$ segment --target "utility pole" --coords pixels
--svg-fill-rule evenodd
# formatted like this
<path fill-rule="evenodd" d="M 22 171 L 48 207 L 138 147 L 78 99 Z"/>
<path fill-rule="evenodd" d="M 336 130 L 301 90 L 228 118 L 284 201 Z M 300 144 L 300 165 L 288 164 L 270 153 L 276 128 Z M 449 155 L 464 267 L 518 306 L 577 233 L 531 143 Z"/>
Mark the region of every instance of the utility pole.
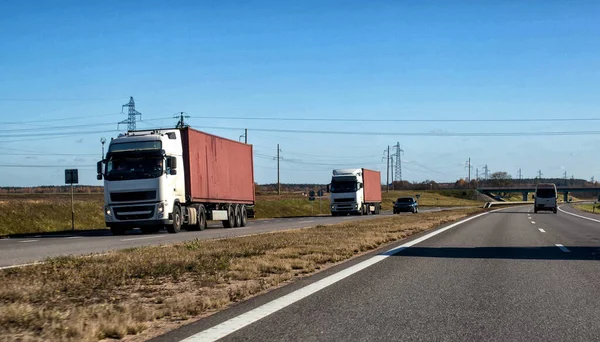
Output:
<path fill-rule="evenodd" d="M 280 153 L 280 148 L 278 143 L 277 146 L 277 157 L 273 159 L 277 159 L 277 187 L 278 195 L 280 195 L 280 158 L 281 160 Z"/>
<path fill-rule="evenodd" d="M 476 170 L 476 180 L 479 180 L 479 171 L 477 167 Z"/>
<path fill-rule="evenodd" d="M 522 183 L 522 170 L 521 168 L 519 169 L 517 174 L 518 174 L 519 183 Z"/>
<path fill-rule="evenodd" d="M 247 144 L 248 138 L 248 129 L 245 129 L 244 137 L 245 143 L 246 144 Z"/>
<path fill-rule="evenodd" d="M 540 180 L 541 182 L 543 174 L 542 173 L 541 169 L 539 170 L 538 171 L 538 177 Z"/>
<path fill-rule="evenodd" d="M 591 178 L 591 183 L 593 184 L 595 179 L 593 175 Z"/>
<path fill-rule="evenodd" d="M 485 180 L 488 180 L 489 176 L 489 172 L 488 165 L 486 164 L 483 169 L 484 169 L 484 176 Z"/>
<path fill-rule="evenodd" d="M 387 149 L 383 151 L 385 156 L 386 152 L 387 152 L 387 159 L 386 178 L 386 192 L 389 192 L 389 180 L 390 162 L 390 146 L 388 145 Z"/>
<path fill-rule="evenodd" d="M 466 163 L 466 166 L 465 166 L 468 170 L 468 176 L 467 181 L 468 187 L 470 187 L 471 175 L 471 168 L 472 168 L 471 164 L 471 160 L 470 157 Z"/>
<path fill-rule="evenodd" d="M 563 174 L 564 182 L 565 182 L 565 186 L 569 185 L 568 184 L 567 178 L 568 178 L 566 169 Z"/>
<path fill-rule="evenodd" d="M 183 128 L 189 126 L 185 124 L 184 119 L 185 118 L 190 118 L 190 116 L 183 112 L 178 113 L 180 114 L 176 114 L 175 113 L 174 118 L 179 118 L 179 120 L 177 124 L 176 123 L 176 128 Z M 185 114 L 187 115 L 184 115 Z"/>
<path fill-rule="evenodd" d="M 395 190 L 395 186 L 394 181 L 395 179 L 393 170 L 395 170 L 394 167 L 394 155 L 392 155 L 390 156 L 391 164 L 391 170 L 392 170 L 391 174 L 391 178 L 392 190 Z"/>
<path fill-rule="evenodd" d="M 127 120 L 124 120 L 118 123 L 118 130 L 120 124 L 127 124 L 128 128 L 128 131 L 135 131 L 136 129 L 136 119 L 138 115 L 140 119 L 141 122 L 141 117 L 142 113 L 138 112 L 135 108 L 135 102 L 133 98 L 134 97 L 130 97 L 130 101 L 126 104 L 122 105 L 122 108 L 128 107 L 128 116 Z"/>

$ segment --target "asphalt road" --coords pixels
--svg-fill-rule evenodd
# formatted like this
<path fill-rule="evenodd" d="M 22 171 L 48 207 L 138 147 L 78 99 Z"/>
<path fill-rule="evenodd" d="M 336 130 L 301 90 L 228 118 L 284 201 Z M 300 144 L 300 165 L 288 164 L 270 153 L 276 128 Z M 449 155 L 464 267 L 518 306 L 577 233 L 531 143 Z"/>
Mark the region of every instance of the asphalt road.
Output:
<path fill-rule="evenodd" d="M 203 231 L 195 232 L 189 232 L 183 231 L 177 234 L 168 234 L 165 230 L 155 234 L 141 234 L 137 229 L 124 236 L 114 236 L 107 230 L 73 232 L 72 234 L 56 234 L 30 235 L 16 238 L 0 239 L 0 268 L 36 262 L 48 257 L 52 257 L 68 255 L 79 255 L 93 253 L 101 253 L 113 250 L 150 245 L 156 245 L 180 242 L 195 239 L 207 239 L 222 238 L 315 226 L 321 224 L 332 224 L 346 221 L 371 219 L 392 214 L 384 211 L 381 215 L 332 217 L 328 216 L 258 220 L 250 220 L 247 227 L 224 229 L 220 222 L 209 222 L 209 228 Z M 421 208 L 419 212 L 446 210 L 452 208 Z"/>
<path fill-rule="evenodd" d="M 223 341 L 588 341 L 600 340 L 600 216 L 582 213 L 565 205 L 559 213 L 530 213 L 532 206 L 501 209 L 453 227 L 419 235 L 401 243 L 403 247 L 387 253 L 372 254 L 240 304 L 156 339 L 160 341 L 180 340 L 192 336 L 191 341 L 208 341 L 221 337 Z"/>

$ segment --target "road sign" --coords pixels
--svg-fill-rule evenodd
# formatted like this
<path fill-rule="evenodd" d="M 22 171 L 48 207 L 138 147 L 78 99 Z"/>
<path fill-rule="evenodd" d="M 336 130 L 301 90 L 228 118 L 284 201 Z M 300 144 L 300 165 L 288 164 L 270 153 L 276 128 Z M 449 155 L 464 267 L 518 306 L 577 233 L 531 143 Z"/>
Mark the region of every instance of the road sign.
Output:
<path fill-rule="evenodd" d="M 78 170 L 76 169 L 65 169 L 65 183 L 71 185 L 71 206 L 72 230 L 76 229 L 75 228 L 74 219 L 74 202 L 73 195 L 74 191 L 73 190 L 73 184 L 78 184 Z"/>
<path fill-rule="evenodd" d="M 78 170 L 76 169 L 66 169 L 65 172 L 65 183 L 68 184 L 78 184 Z"/>
<path fill-rule="evenodd" d="M 315 193 L 312 189 L 309 193 L 309 201 L 314 201 L 315 199 Z"/>
<path fill-rule="evenodd" d="M 319 190 L 317 194 L 318 194 L 319 197 L 322 197 L 324 195 L 324 191 L 323 190 Z"/>

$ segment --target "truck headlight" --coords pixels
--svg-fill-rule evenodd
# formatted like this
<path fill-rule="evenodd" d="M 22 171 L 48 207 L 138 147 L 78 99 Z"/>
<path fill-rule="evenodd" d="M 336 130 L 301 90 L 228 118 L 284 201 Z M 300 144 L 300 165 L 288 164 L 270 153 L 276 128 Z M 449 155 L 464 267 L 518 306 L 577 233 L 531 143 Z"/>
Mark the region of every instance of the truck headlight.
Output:
<path fill-rule="evenodd" d="M 334 205 L 331 205 L 331 209 L 334 209 Z"/>
<path fill-rule="evenodd" d="M 358 203 L 355 203 L 354 206 L 354 208 L 358 208 Z"/>
<path fill-rule="evenodd" d="M 164 213 L 164 203 L 159 203 L 157 207 L 157 213 L 161 214 Z"/>
<path fill-rule="evenodd" d="M 109 206 L 106 206 L 104 207 L 105 215 L 110 216 L 111 216 L 112 212 L 111 214 L 111 210 Z"/>

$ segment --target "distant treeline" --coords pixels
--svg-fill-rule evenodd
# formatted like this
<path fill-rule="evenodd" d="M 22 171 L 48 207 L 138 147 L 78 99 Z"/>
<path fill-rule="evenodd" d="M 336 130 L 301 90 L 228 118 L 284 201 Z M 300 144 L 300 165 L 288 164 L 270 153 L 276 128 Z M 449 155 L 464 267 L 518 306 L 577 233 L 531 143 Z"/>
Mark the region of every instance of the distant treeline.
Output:
<path fill-rule="evenodd" d="M 68 186 L 47 186 L 25 187 L 0 187 L 0 193 L 6 194 L 7 193 L 23 193 L 27 194 L 50 193 L 70 193 L 71 189 L 70 185 Z M 73 191 L 76 193 L 103 193 L 103 186 L 75 185 Z"/>

